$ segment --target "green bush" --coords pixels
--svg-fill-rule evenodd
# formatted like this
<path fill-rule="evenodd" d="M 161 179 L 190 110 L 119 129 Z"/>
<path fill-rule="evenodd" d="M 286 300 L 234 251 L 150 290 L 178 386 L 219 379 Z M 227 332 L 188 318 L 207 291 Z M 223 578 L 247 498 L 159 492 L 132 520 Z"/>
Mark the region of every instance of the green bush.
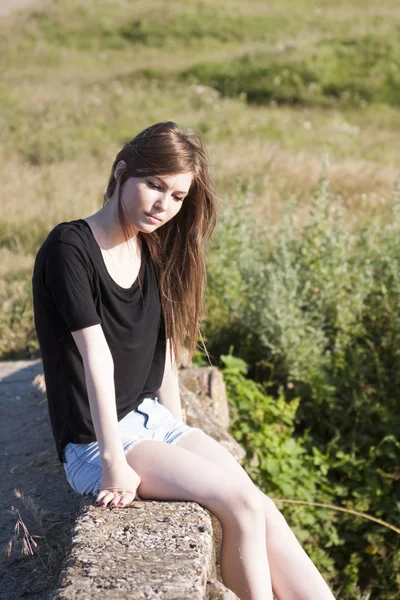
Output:
<path fill-rule="evenodd" d="M 271 51 L 252 53 L 248 52 L 227 62 L 201 62 L 180 73 L 180 80 L 195 82 L 214 87 L 224 96 L 236 96 L 243 93 L 249 103 L 266 104 L 273 100 L 279 104 L 298 104 L 310 106 L 333 106 L 338 104 L 352 106 L 357 106 L 374 102 L 400 107 L 400 45 L 398 39 L 368 34 L 358 37 L 322 39 L 315 44 L 312 52 L 294 53 L 291 47 L 278 57 Z"/>
<path fill-rule="evenodd" d="M 282 391 L 276 399 L 268 393 L 268 383 L 260 384 L 246 378 L 248 368 L 243 360 L 230 354 L 221 356 L 222 370 L 233 415 L 231 420 L 230 433 L 246 450 L 246 459 L 243 466 L 254 482 L 269 496 L 275 500 L 301 542 L 328 579 L 334 572 L 332 559 L 329 553 L 330 547 L 342 544 L 338 536 L 335 524 L 337 513 L 324 512 L 314 507 L 280 505 L 279 499 L 293 499 L 311 502 L 328 502 L 332 500 L 327 474 L 329 469 L 328 456 L 323 454 L 315 447 L 309 453 L 301 438 L 296 439 L 293 435 L 295 427 L 295 417 L 300 401 L 299 397 L 287 402 Z"/>
<path fill-rule="evenodd" d="M 259 381 L 269 381 L 269 392 L 277 398 L 284 387 L 289 397 L 301 398 L 295 416 L 294 437 L 311 457 L 316 450 L 329 468 L 322 490 L 330 494 L 330 503 L 365 512 L 399 526 L 399 481 L 400 445 L 397 438 L 400 427 L 399 387 L 400 369 L 400 270 L 400 201 L 398 189 L 394 191 L 392 204 L 384 218 L 375 221 L 365 220 L 356 231 L 350 232 L 344 224 L 341 197 L 333 198 L 327 178 L 324 174 L 311 204 L 309 221 L 302 230 L 295 221 L 296 202 L 290 202 L 277 233 L 256 227 L 250 209 L 251 188 L 247 189 L 235 204 L 238 208 L 220 221 L 214 246 L 210 246 L 208 302 L 209 314 L 205 329 L 210 353 L 217 358 L 233 345 L 236 353 L 249 363 L 251 376 Z M 333 522 L 330 557 L 334 560 L 337 584 L 343 598 L 358 598 L 367 592 L 383 600 L 398 598 L 400 556 L 399 537 L 391 530 L 362 519 L 345 516 Z M 315 469 L 305 461 L 309 478 L 314 481 Z M 317 535 L 326 536 L 326 523 Z M 320 539 L 317 546 L 326 548 Z"/>

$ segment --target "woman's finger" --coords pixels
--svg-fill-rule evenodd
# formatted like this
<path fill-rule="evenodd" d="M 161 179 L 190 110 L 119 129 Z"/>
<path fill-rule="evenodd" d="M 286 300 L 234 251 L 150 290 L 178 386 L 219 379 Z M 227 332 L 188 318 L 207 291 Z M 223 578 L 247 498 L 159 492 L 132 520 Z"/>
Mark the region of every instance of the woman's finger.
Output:
<path fill-rule="evenodd" d="M 106 488 L 100 491 L 96 499 L 96 505 L 106 506 L 108 504 L 113 507 L 118 506 L 125 506 L 131 503 L 134 499 L 142 500 L 137 491 L 132 491 L 127 489 L 119 488 Z"/>
<path fill-rule="evenodd" d="M 96 504 L 100 504 L 103 499 L 106 495 L 107 494 L 107 490 L 100 490 L 96 498 Z"/>
<path fill-rule="evenodd" d="M 114 495 L 114 493 L 112 492 L 106 491 L 106 493 L 103 497 L 100 502 L 100 506 L 107 506 L 109 502 L 113 499 Z"/>
<path fill-rule="evenodd" d="M 114 497 L 110 503 L 111 508 L 112 507 L 116 507 L 119 503 L 121 499 L 122 495 L 114 491 Z"/>
<path fill-rule="evenodd" d="M 125 492 L 121 498 L 121 499 L 118 506 L 121 507 L 127 506 L 131 504 L 134 500 L 135 498 L 135 494 L 132 492 Z"/>

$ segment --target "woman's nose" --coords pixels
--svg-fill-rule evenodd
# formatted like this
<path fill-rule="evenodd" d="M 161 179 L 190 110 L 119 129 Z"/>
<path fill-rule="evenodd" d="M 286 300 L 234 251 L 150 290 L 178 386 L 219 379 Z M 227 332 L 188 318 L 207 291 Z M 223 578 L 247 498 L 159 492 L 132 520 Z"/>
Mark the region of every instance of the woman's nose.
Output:
<path fill-rule="evenodd" d="M 155 203 L 157 207 L 158 207 L 162 210 L 167 210 L 169 201 L 168 194 L 166 193 L 162 193 Z"/>

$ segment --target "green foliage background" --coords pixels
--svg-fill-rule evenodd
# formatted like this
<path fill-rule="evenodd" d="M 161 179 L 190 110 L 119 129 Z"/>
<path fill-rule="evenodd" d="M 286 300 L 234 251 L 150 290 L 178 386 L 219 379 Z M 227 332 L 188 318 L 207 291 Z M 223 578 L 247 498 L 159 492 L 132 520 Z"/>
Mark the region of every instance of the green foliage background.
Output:
<path fill-rule="evenodd" d="M 251 188 L 243 192 L 235 212 L 219 222 L 220 233 L 214 246 L 210 248 L 208 348 L 212 355 L 220 357 L 231 401 L 236 410 L 231 432 L 246 448 L 250 462 L 244 466 L 267 494 L 276 497 L 327 503 L 367 513 L 399 527 L 400 410 L 399 406 L 400 304 L 399 267 L 400 251 L 400 197 L 397 185 L 387 214 L 352 233 L 345 230 L 340 197 L 332 197 L 327 177 L 323 175 L 311 205 L 309 224 L 300 231 L 294 219 L 295 203 L 290 203 L 273 241 L 262 226 L 256 226 L 251 211 Z M 339 598 L 382 598 L 394 600 L 399 593 L 400 537 L 392 530 L 360 518 L 320 508 L 284 506 L 284 513 L 315 562 L 329 574 Z"/>

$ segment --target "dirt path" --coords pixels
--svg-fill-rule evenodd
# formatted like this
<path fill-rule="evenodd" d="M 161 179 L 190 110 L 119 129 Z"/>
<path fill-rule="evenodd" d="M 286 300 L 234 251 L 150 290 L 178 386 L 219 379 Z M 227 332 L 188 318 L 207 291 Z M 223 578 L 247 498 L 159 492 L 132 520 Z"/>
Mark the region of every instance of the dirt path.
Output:
<path fill-rule="evenodd" d="M 49 511 L 43 521 L 46 528 L 52 524 L 52 538 L 36 538 L 40 554 L 33 557 L 21 555 L 21 542 L 15 542 L 10 558 L 4 552 L 0 557 L 0 595 L 2 600 L 12 600 L 28 597 L 34 600 L 47 600 L 50 592 L 49 586 L 54 582 L 54 561 L 50 565 L 46 539 L 54 544 L 69 532 L 82 498 L 71 489 L 65 478 L 64 471 L 56 453 L 49 420 L 46 397 L 32 383 L 35 376 L 42 371 L 41 360 L 28 361 L 0 361 L 0 434 L 1 446 L 0 463 L 1 483 L 0 506 L 0 545 L 3 549 L 13 537 L 17 516 L 11 512 L 12 505 L 18 509 L 31 535 L 39 535 L 43 533 L 35 522 L 32 513 L 14 493 L 15 488 L 32 500 L 38 509 Z"/>
<path fill-rule="evenodd" d="M 28 597 L 33 600 L 46 600 L 50 597 L 55 573 L 65 550 L 60 544 L 67 544 L 68 532 L 74 521 L 81 499 L 69 486 L 66 481 L 63 468 L 57 457 L 48 415 L 46 398 L 32 383 L 35 376 L 42 371 L 41 360 L 31 361 L 0 361 L 0 436 L 1 444 L 0 462 L 1 484 L 0 507 L 0 595 L 2 600 L 15 600 Z M 25 524 L 38 545 L 36 556 L 22 555 L 22 529 L 16 541 L 14 531 L 18 517 L 11 507 L 18 509 Z M 34 4 L 41 5 L 43 0 L 0 0 L 0 18 Z M 15 489 L 33 502 L 33 510 L 48 511 L 40 516 L 45 530 L 41 530 L 32 512 L 15 493 Z M 11 539 L 13 543 L 10 555 L 6 550 Z"/>

